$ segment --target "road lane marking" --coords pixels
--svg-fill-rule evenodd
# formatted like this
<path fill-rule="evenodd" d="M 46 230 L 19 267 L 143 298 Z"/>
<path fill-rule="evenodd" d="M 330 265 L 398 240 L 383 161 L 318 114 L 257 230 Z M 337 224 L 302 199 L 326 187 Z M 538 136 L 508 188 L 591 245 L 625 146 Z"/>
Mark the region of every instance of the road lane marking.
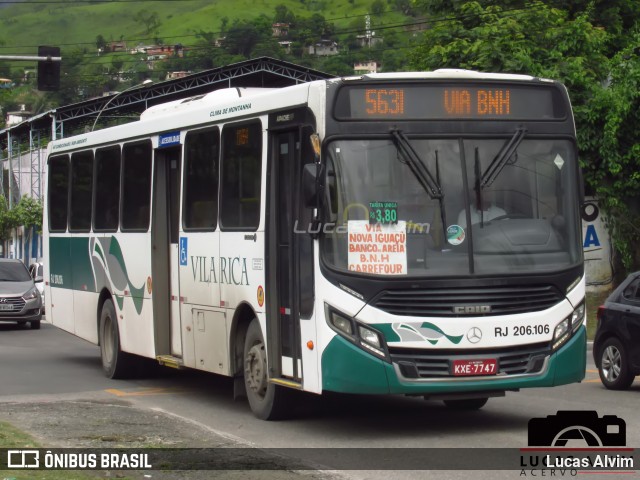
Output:
<path fill-rule="evenodd" d="M 155 395 L 178 394 L 186 393 L 189 391 L 185 389 L 175 388 L 145 388 L 140 390 L 130 391 L 125 391 L 117 389 L 105 389 L 105 392 L 112 394 L 119 397 L 136 396 L 150 396 Z"/>

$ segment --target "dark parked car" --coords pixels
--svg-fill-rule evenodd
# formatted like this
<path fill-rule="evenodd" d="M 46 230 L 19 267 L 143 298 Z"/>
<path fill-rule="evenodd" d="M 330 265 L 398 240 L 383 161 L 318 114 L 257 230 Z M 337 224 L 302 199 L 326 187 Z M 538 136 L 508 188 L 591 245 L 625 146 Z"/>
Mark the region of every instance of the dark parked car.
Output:
<path fill-rule="evenodd" d="M 17 322 L 21 324 L 29 322 L 32 329 L 39 329 L 42 316 L 42 302 L 41 297 L 29 272 L 22 261 L 15 259 L 8 259 L 0 258 L 0 322 L 8 321 Z"/>
<path fill-rule="evenodd" d="M 609 389 L 619 390 L 628 388 L 633 382 L 636 375 L 640 375 L 640 272 L 636 272 L 629 275 L 622 284 L 611 293 L 603 305 L 599 307 L 597 315 L 597 328 L 594 341 L 593 350 L 594 359 L 602 382 Z"/>

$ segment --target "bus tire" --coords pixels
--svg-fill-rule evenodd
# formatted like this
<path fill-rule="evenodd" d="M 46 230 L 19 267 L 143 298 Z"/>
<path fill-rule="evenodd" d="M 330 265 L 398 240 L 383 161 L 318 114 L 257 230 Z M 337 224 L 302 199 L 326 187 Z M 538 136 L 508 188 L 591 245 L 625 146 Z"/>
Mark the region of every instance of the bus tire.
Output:
<path fill-rule="evenodd" d="M 243 357 L 243 371 L 247 397 L 252 411 L 257 418 L 264 420 L 275 420 L 284 418 L 289 410 L 289 391 L 282 387 L 269 382 L 266 352 L 265 346 L 259 322 L 255 317 L 249 325 L 245 338 Z"/>
<path fill-rule="evenodd" d="M 444 400 L 444 404 L 449 408 L 457 410 L 479 410 L 488 402 L 488 398 L 473 398 L 471 399 L 458 399 Z"/>
<path fill-rule="evenodd" d="M 131 356 L 120 349 L 119 331 L 116 313 L 112 300 L 106 300 L 102 307 L 99 325 L 99 335 L 100 349 L 103 369 L 106 376 L 112 379 L 118 379 L 127 378 L 131 371 Z"/>

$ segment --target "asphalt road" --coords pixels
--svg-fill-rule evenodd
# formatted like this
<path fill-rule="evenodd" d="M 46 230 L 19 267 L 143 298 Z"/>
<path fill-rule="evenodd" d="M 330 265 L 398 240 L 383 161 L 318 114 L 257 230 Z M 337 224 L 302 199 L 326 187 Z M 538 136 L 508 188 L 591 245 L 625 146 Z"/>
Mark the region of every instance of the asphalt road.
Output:
<path fill-rule="evenodd" d="M 102 374 L 98 348 L 43 322 L 40 332 L 0 323 L 0 419 L 4 408 L 16 410 L 16 405 L 40 404 L 40 415 L 47 415 L 46 403 L 86 401 L 127 406 L 146 412 L 155 412 L 241 445 L 263 448 L 326 448 L 345 447 L 335 454 L 349 456 L 349 448 L 481 448 L 490 447 L 519 448 L 527 446 L 527 429 L 530 418 L 553 415 L 560 410 L 596 410 L 599 415 L 616 415 L 626 421 L 626 446 L 640 448 L 640 419 L 636 410 L 640 403 L 640 381 L 636 381 L 629 391 L 619 392 L 608 391 L 601 384 L 589 353 L 587 378 L 583 383 L 548 389 L 532 389 L 493 399 L 479 412 L 455 412 L 444 407 L 441 402 L 427 402 L 418 398 L 391 396 L 364 396 L 331 394 L 320 396 L 302 395 L 290 421 L 266 422 L 254 419 L 245 400 L 233 400 L 231 379 L 199 372 L 162 369 L 154 375 L 123 381 L 108 380 Z M 440 471 L 419 473 L 419 478 L 522 478 L 517 472 Z M 343 471 L 348 478 L 395 479 L 418 478 L 415 471 Z M 634 475 L 608 474 L 606 478 L 627 478 L 638 475 L 638 469 Z"/>

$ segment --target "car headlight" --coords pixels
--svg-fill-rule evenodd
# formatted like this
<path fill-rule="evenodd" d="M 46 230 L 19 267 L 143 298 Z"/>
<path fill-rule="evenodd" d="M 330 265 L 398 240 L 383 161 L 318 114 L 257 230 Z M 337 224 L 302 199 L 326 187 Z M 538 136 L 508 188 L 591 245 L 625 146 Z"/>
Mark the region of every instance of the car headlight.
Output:
<path fill-rule="evenodd" d="M 25 301 L 34 299 L 39 298 L 39 293 L 36 287 L 34 286 L 27 292 L 22 296 Z"/>
<path fill-rule="evenodd" d="M 555 328 L 552 343 L 552 350 L 556 350 L 566 342 L 584 322 L 585 314 L 585 304 L 584 299 L 574 310 L 571 314 L 559 323 Z"/>

